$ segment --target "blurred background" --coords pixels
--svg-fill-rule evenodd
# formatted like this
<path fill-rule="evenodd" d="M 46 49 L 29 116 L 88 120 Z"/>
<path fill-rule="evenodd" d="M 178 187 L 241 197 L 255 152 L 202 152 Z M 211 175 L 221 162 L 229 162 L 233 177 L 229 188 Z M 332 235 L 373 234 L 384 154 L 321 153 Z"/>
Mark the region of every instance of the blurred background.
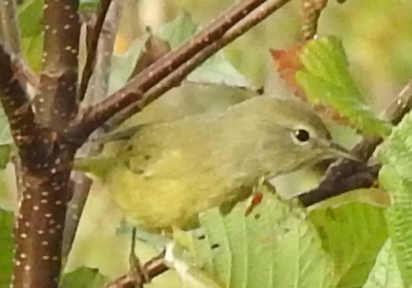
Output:
<path fill-rule="evenodd" d="M 342 39 L 348 56 L 351 72 L 368 101 L 378 114 L 412 77 L 412 0 L 347 0 L 343 5 L 334 0 L 330 0 L 321 17 L 319 25 L 319 35 L 334 35 Z M 72 252 L 68 260 L 67 272 L 83 265 L 100 269 L 102 273 L 112 278 L 118 277 L 128 270 L 128 256 L 130 244 L 130 230 L 121 228 L 121 215 L 110 201 L 107 191 L 97 183 L 93 187 L 83 215 Z M 294 45 L 300 37 L 301 17 L 300 9 L 302 5 L 301 0 L 292 0 L 289 4 L 224 49 L 224 54 L 231 64 L 235 67 L 257 87 L 264 85 L 266 92 L 276 95 L 291 94 L 278 77 L 268 48 L 285 49 Z M 231 0 L 124 0 L 124 8 L 115 46 L 115 53 L 119 55 L 126 52 L 135 39 L 146 37 L 146 26 L 155 29 L 172 20 L 184 11 L 189 12 L 197 24 L 204 26 L 237 1 Z M 182 287 L 174 272 L 167 272 L 147 286 L 156 288 L 169 287 Z M 335 134 L 339 141 L 348 146 L 352 145 L 356 138 L 354 132 L 339 128 Z M 290 185 L 290 180 L 283 181 L 288 190 L 300 190 L 315 183 L 316 179 L 306 175 L 306 180 Z M 143 261 L 160 252 L 140 242 L 136 250 Z M 192 90 L 188 89 L 180 93 L 191 94 Z M 13 179 L 8 175 L 4 174 L 5 179 Z M 148 117 L 142 112 L 141 118 Z"/>

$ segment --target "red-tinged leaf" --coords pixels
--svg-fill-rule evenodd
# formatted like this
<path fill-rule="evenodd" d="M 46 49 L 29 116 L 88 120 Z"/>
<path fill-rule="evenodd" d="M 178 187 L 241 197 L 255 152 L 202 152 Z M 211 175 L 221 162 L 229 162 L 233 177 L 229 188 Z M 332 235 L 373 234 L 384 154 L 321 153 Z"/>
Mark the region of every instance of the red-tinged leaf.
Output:
<path fill-rule="evenodd" d="M 270 49 L 270 52 L 280 77 L 288 87 L 292 90 L 295 95 L 305 101 L 307 101 L 307 97 L 305 93 L 303 88 L 297 83 L 296 78 L 296 72 L 302 70 L 304 68 L 299 58 L 300 53 L 305 44 L 306 43 L 302 43 L 287 49 L 280 50 Z M 323 114 L 328 118 L 340 124 L 345 125 L 349 125 L 348 121 L 343 118 L 336 110 L 328 106 L 325 106 L 321 104 L 312 104 L 313 108 L 317 111 Z"/>
<path fill-rule="evenodd" d="M 275 63 L 276 68 L 281 78 L 289 88 L 293 91 L 295 95 L 303 99 L 307 99 L 306 98 L 304 91 L 296 81 L 295 75 L 297 71 L 303 68 L 303 67 L 299 59 L 300 52 L 303 45 L 299 44 L 288 49 L 279 50 L 271 49 L 270 50 L 271 55 Z"/>

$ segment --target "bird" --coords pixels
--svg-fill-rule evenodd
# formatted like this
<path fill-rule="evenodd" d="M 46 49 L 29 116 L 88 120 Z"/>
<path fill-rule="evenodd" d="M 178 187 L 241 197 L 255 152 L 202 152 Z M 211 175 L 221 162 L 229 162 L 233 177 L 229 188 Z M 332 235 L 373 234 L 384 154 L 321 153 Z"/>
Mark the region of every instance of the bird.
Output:
<path fill-rule="evenodd" d="M 339 157 L 352 158 L 348 151 L 332 141 L 330 133 L 322 120 L 309 106 L 301 100 L 262 95 L 234 104 L 219 112 L 206 112 L 185 117 L 176 120 L 145 124 L 109 133 L 108 139 L 114 144 L 107 154 L 97 159 L 76 166 L 81 170 L 95 173 L 107 187 L 112 198 L 129 222 L 144 230 L 153 231 L 164 231 L 172 227 L 183 230 L 193 229 L 198 223 L 198 215 L 211 208 L 220 207 L 241 201 L 251 195 L 253 188 L 261 178 L 268 179 L 295 171 L 305 166 L 313 165 L 325 159 Z"/>

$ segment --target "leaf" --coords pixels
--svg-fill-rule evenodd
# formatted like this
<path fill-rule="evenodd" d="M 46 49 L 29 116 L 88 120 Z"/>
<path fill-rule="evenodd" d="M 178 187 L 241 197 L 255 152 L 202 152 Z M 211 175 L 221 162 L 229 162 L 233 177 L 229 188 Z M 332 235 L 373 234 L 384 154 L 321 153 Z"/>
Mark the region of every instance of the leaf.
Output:
<path fill-rule="evenodd" d="M 0 170 L 5 168 L 10 159 L 12 138 L 7 118 L 1 105 L 0 106 Z"/>
<path fill-rule="evenodd" d="M 98 0 L 80 0 L 79 6 L 80 10 L 80 11 L 85 12 L 83 11 L 90 12 L 94 12 L 98 8 L 99 2 Z"/>
<path fill-rule="evenodd" d="M 379 147 L 378 156 L 379 160 L 384 164 L 379 175 L 379 182 L 382 188 L 387 190 L 390 194 L 392 200 L 392 204 L 387 210 L 386 216 L 393 250 L 395 255 L 406 287 L 409 287 L 412 283 L 412 231 L 411 227 L 412 219 L 412 178 L 411 174 L 412 162 L 412 114 L 410 111 L 393 130 L 391 134 L 385 142 Z"/>
<path fill-rule="evenodd" d="M 279 50 L 270 49 L 270 52 L 273 59 L 279 75 L 289 89 L 293 91 L 295 96 L 307 101 L 307 97 L 303 88 L 296 80 L 296 75 L 298 71 L 303 69 L 303 66 L 300 60 L 299 55 L 301 51 L 304 46 L 302 43 L 287 49 Z M 336 122 L 343 125 L 350 126 L 347 120 L 341 117 L 339 113 L 334 109 L 328 105 L 318 103 L 313 105 L 313 109 L 323 114 L 327 117 Z"/>
<path fill-rule="evenodd" d="M 380 147 L 378 155 L 380 160 L 385 164 L 391 165 L 392 168 L 396 170 L 398 176 L 412 182 L 412 175 L 410 172 L 412 168 L 412 136 L 412 113 L 409 112 L 402 120 L 393 130 L 391 134 L 388 138 Z"/>
<path fill-rule="evenodd" d="M 10 130 L 8 121 L 2 106 L 0 104 L 0 145 L 8 144 L 12 143 L 12 138 Z"/>
<path fill-rule="evenodd" d="M 305 69 L 297 72 L 296 76 L 299 84 L 304 88 L 309 100 L 313 102 L 331 106 L 339 112 L 341 116 L 346 118 L 361 131 L 371 135 L 387 136 L 390 132 L 391 128 L 390 124 L 377 118 L 368 106 L 358 88 L 355 84 L 348 70 L 348 62 L 341 41 L 334 37 L 323 37 L 316 40 L 309 41 L 304 47 L 300 55 L 300 59 Z"/>
<path fill-rule="evenodd" d="M 334 261 L 335 265 L 334 278 L 334 287 L 346 288 L 361 287 L 365 282 L 374 263 L 377 255 L 388 236 L 383 209 L 367 204 L 357 202 L 353 202 L 334 208 L 318 209 L 311 212 L 310 217 L 321 235 L 324 249 L 327 251 Z"/>
<path fill-rule="evenodd" d="M 217 84 L 238 87 L 245 87 L 255 89 L 252 84 L 229 63 L 222 52 L 218 52 L 190 74 L 188 75 L 187 80 L 198 83 Z M 173 21 L 167 24 L 158 31 L 159 37 L 169 42 L 173 50 L 177 49 L 181 45 L 193 36 L 200 28 L 194 22 L 190 14 L 186 12 L 180 15 Z"/>
<path fill-rule="evenodd" d="M 193 21 L 193 17 L 186 11 L 182 13 L 172 21 L 166 24 L 158 29 L 154 31 L 154 34 L 166 41 L 168 41 L 173 51 L 184 43 L 194 35 L 197 29 L 197 25 Z"/>
<path fill-rule="evenodd" d="M 234 288 L 243 287 L 275 288 L 292 287 L 309 287 L 313 288 L 328 287 L 332 277 L 333 264 L 327 254 L 322 250 L 321 241 L 313 225 L 305 219 L 305 212 L 294 204 L 287 203 L 281 200 L 261 187 L 258 192 L 263 192 L 263 198 L 261 203 L 255 206 L 249 216 L 244 216 L 249 206 L 249 201 L 240 202 L 228 215 L 222 215 L 218 208 L 212 209 L 201 215 L 200 220 L 201 227 L 205 230 L 205 238 L 193 233 L 193 255 L 195 262 L 216 278 L 222 286 Z"/>
<path fill-rule="evenodd" d="M 379 175 L 379 179 L 381 186 L 389 191 L 392 197 L 392 205 L 387 209 L 386 216 L 388 224 L 390 238 L 392 242 L 393 251 L 395 255 L 406 287 L 410 287 L 412 283 L 412 231 L 411 227 L 412 219 L 412 181 L 401 178 L 397 171 L 390 165 L 384 165 L 381 170 Z"/>
<path fill-rule="evenodd" d="M 143 43 L 139 41 L 135 41 L 127 52 L 121 55 L 113 56 L 112 73 L 110 81 L 110 93 L 115 91 L 122 87 L 126 82 L 137 64 L 138 59 L 146 58 L 145 54 L 154 54 L 151 56 L 161 57 L 166 51 L 166 43 L 168 43 L 173 50 L 177 48 L 187 40 L 193 36 L 198 29 L 189 13 L 186 12 L 177 17 L 176 19 L 166 24 L 159 29 L 155 30 L 149 36 L 149 41 Z M 232 87 L 245 87 L 256 90 L 256 88 L 226 60 L 222 52 L 218 52 L 199 67 L 188 76 L 187 80 L 198 83 L 205 84 L 213 84 L 226 85 Z M 160 40 L 156 40 L 157 45 L 151 45 L 150 41 L 153 40 L 153 37 L 158 37 L 165 42 L 160 43 Z M 161 48 L 161 53 L 148 49 L 149 45 L 152 48 Z M 146 51 L 143 52 L 144 45 L 146 45 Z M 144 65 L 140 63 L 139 67 Z M 151 57 L 152 62 L 154 57 Z M 139 68 L 138 71 L 142 70 Z"/>
<path fill-rule="evenodd" d="M 3 144 L 5 145 L 0 145 L 0 169 L 5 169 L 8 162 L 9 162 L 11 153 L 11 145 L 7 144 Z"/>
<path fill-rule="evenodd" d="M 132 43 L 130 47 L 125 53 L 118 55 L 113 55 L 112 60 L 112 72 L 110 76 L 108 93 L 110 94 L 118 90 L 123 87 L 128 80 L 135 66 L 135 64 L 144 46 L 142 42 L 137 40 Z"/>
<path fill-rule="evenodd" d="M 29 0 L 23 2 L 23 4 L 19 6 L 18 13 L 18 19 L 19 19 L 21 38 L 29 37 L 34 37 L 42 33 L 43 29 L 43 16 L 44 0 Z"/>
<path fill-rule="evenodd" d="M 4 211 L 0 207 L 0 246 L 1 250 L 0 257 L 0 287 L 9 287 L 9 285 L 11 278 L 13 266 L 13 257 L 14 243 L 12 234 L 13 232 L 13 222 L 14 220 L 13 213 Z"/>
<path fill-rule="evenodd" d="M 280 77 L 285 83 L 294 93 L 297 96 L 306 100 L 306 96 L 301 86 L 297 83 L 296 78 L 296 72 L 304 67 L 303 66 L 299 58 L 299 54 L 302 48 L 302 44 L 299 44 L 288 49 L 280 50 L 270 49 L 271 56 L 277 68 L 278 73 Z"/>
<path fill-rule="evenodd" d="M 98 269 L 95 269 L 87 267 L 81 267 L 71 272 L 66 274 L 62 276 L 60 287 L 65 288 L 98 288 L 109 282 L 109 278 L 101 274 Z"/>
<path fill-rule="evenodd" d="M 41 60 L 42 60 L 43 46 L 44 37 L 41 33 L 37 35 L 32 37 L 26 37 L 21 39 L 22 43 L 23 51 L 28 62 L 30 66 L 33 70 L 37 72 L 40 71 L 42 63 Z"/>
<path fill-rule="evenodd" d="M 391 241 L 387 240 L 379 253 L 375 264 L 369 276 L 367 281 L 363 287 L 364 288 L 403 288 L 405 287 L 403 283 L 400 271 L 392 248 Z"/>
<path fill-rule="evenodd" d="M 43 33 L 43 14 L 44 0 L 29 0 L 24 2 L 20 7 L 19 5 L 18 13 L 21 35 L 22 49 L 29 64 L 31 68 L 35 71 L 39 71 L 41 68 L 41 60 L 43 52 L 43 42 L 44 38 Z"/>

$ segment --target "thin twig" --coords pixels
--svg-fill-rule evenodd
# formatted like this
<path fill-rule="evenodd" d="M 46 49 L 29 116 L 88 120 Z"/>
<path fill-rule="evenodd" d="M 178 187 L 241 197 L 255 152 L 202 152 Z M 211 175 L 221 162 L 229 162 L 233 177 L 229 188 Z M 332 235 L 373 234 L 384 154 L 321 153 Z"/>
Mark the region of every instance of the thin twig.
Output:
<path fill-rule="evenodd" d="M 98 14 L 96 22 L 94 28 L 92 29 L 92 33 L 89 44 L 87 48 L 87 56 L 80 83 L 78 95 L 79 101 L 81 101 L 84 99 L 89 83 L 91 77 L 93 73 L 95 67 L 96 53 L 99 40 L 101 36 L 101 32 L 112 0 L 101 0 L 100 2 Z"/>
<path fill-rule="evenodd" d="M 146 262 L 143 268 L 147 273 L 147 275 L 150 280 L 160 275 L 169 270 L 168 266 L 164 262 L 164 254 L 160 254 L 162 255 L 157 256 Z M 105 286 L 103 288 L 127 288 L 142 287 L 143 283 L 142 284 L 143 278 L 138 279 L 131 274 L 133 273 L 128 273 L 121 276 Z"/>

